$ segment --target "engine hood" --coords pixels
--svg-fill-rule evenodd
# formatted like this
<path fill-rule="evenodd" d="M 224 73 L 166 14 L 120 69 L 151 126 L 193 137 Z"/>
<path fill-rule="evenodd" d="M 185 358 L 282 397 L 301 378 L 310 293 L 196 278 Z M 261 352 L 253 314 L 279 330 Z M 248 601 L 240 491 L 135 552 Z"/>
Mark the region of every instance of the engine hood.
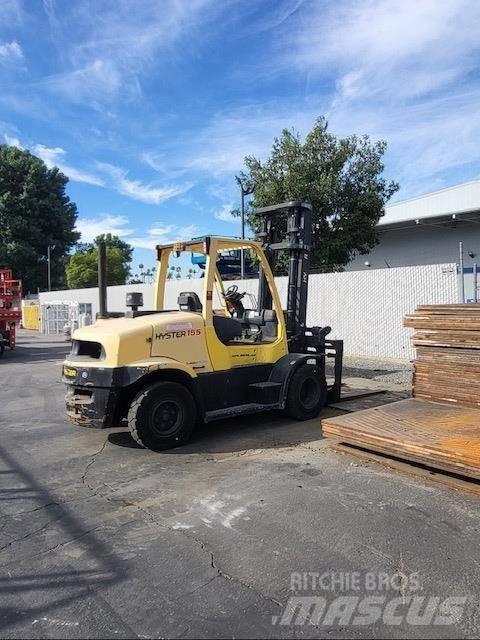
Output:
<path fill-rule="evenodd" d="M 160 312 L 132 318 L 125 317 L 117 318 L 99 319 L 94 324 L 76 330 L 72 336 L 74 341 L 99 343 L 102 348 L 101 358 L 97 360 L 98 365 L 107 367 L 127 365 L 154 356 L 172 354 L 172 346 L 183 338 L 188 338 L 198 335 L 204 325 L 202 316 L 197 313 L 178 311 Z M 76 359 L 73 354 L 67 358 L 72 362 Z"/>

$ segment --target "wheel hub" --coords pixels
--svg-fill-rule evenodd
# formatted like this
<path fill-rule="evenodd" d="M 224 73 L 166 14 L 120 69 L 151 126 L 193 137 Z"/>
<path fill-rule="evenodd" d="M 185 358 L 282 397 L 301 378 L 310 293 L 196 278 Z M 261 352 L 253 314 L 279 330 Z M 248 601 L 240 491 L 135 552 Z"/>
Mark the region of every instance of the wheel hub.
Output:
<path fill-rule="evenodd" d="M 153 415 L 153 428 L 160 436 L 168 436 L 175 432 L 181 421 L 181 407 L 176 402 L 169 400 L 165 400 L 158 405 Z"/>

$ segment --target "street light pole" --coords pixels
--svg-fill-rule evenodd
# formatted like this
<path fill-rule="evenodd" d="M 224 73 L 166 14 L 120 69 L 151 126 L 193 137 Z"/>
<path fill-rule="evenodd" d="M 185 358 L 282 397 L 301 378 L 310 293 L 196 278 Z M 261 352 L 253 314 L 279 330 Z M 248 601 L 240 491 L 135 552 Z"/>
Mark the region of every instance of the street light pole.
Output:
<path fill-rule="evenodd" d="M 47 264 L 48 284 L 48 291 L 51 291 L 51 250 L 55 249 L 56 245 L 48 245 L 47 248 Z"/>
<path fill-rule="evenodd" d="M 48 283 L 48 291 L 51 291 L 51 261 L 50 252 L 51 248 L 48 244 L 47 251 L 47 255 Z"/>
<path fill-rule="evenodd" d="M 252 194 L 255 189 L 256 185 L 254 183 L 249 185 L 250 186 L 245 187 L 240 177 L 236 175 L 236 180 L 240 187 L 241 193 L 241 239 L 244 240 L 245 238 L 245 196 Z M 243 280 L 245 276 L 244 253 L 243 247 L 241 250 L 241 279 Z"/>
<path fill-rule="evenodd" d="M 245 219 L 244 200 L 245 194 L 242 183 L 240 186 L 241 188 L 241 239 L 244 240 L 245 238 Z M 244 280 L 245 273 L 244 272 L 244 250 L 242 247 L 241 252 L 241 279 Z"/>

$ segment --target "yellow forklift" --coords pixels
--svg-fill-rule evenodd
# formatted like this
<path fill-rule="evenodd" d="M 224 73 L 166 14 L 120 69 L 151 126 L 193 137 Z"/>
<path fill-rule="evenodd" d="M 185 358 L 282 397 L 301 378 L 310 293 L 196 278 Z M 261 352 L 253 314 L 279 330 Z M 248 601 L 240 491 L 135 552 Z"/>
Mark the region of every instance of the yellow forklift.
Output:
<path fill-rule="evenodd" d="M 126 419 L 133 438 L 144 447 L 158 451 L 187 443 L 198 420 L 206 422 L 276 409 L 284 410 L 294 419 L 305 420 L 316 417 L 328 401 L 339 401 L 342 371 L 343 341 L 326 339 L 331 327 L 306 327 L 306 316 L 312 221 L 310 204 L 295 201 L 255 210 L 262 223 L 258 241 L 209 236 L 156 247 L 158 262 L 154 310 L 142 310 L 142 296 L 138 293 L 127 293 L 127 313 L 107 312 L 105 246 L 99 245 L 99 281 L 100 311 L 94 324 L 74 331 L 71 351 L 63 365 L 63 380 L 67 385 L 66 405 L 68 418 L 73 424 L 97 427 L 119 426 Z M 195 291 L 180 292 L 175 309 L 165 309 L 166 286 L 170 257 L 187 252 L 204 261 L 204 277 L 194 282 L 204 284 L 201 299 Z M 231 281 L 224 284 L 219 268 L 223 256 L 233 252 L 250 259 L 252 264 L 258 264 L 258 295 L 254 296 Z M 288 284 L 286 312 L 282 308 L 273 273 L 280 251 L 288 254 Z M 333 383 L 326 384 L 326 358 L 333 359 Z"/>

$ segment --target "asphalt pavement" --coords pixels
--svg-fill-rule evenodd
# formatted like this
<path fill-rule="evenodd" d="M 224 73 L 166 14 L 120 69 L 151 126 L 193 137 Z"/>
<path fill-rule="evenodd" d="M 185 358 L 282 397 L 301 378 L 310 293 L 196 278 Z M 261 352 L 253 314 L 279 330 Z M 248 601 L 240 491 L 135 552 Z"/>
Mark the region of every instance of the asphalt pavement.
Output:
<path fill-rule="evenodd" d="M 479 637 L 480 631 L 479 586 L 479 498 L 422 479 L 336 453 L 322 437 L 319 419 L 298 424 L 276 413 L 231 420 L 202 427 L 186 447 L 158 454 L 137 447 L 124 427 L 97 431 L 67 424 L 65 418 L 60 364 L 68 346 L 62 340 L 21 331 L 17 348 L 0 359 L 0 638 L 208 638 L 237 637 L 422 638 Z"/>

